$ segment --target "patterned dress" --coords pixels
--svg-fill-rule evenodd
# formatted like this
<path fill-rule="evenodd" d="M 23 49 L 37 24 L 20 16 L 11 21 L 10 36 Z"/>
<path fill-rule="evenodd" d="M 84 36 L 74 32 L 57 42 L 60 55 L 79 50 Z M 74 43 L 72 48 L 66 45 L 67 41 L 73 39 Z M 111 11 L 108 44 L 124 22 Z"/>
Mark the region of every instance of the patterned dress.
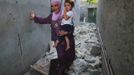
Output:
<path fill-rule="evenodd" d="M 74 29 L 74 27 L 68 35 L 68 37 L 70 41 L 70 49 L 66 51 L 65 52 L 66 45 L 66 41 L 65 40 L 60 43 L 59 44 L 56 49 L 57 50 L 58 58 L 60 62 L 60 68 L 61 74 L 62 74 L 64 70 L 70 66 L 75 58 L 75 43 L 73 33 Z M 60 26 L 61 22 L 61 19 L 59 19 L 56 21 L 52 21 L 52 14 L 50 14 L 47 18 L 43 18 L 39 17 L 36 16 L 34 19 L 35 23 L 44 24 L 51 24 L 51 39 L 52 41 L 56 41 L 58 38 L 58 32 L 60 28 L 61 24 Z"/>

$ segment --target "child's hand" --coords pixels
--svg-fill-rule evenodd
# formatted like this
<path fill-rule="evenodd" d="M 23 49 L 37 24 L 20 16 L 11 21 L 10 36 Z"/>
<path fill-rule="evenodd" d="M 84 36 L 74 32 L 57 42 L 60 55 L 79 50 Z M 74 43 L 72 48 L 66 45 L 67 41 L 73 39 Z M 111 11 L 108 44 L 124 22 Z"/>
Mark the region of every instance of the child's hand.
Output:
<path fill-rule="evenodd" d="M 34 19 L 35 17 L 36 16 L 34 11 L 31 11 L 30 14 L 30 19 Z"/>
<path fill-rule="evenodd" d="M 65 7 L 64 10 L 64 16 L 67 12 L 66 8 Z"/>
<path fill-rule="evenodd" d="M 67 12 L 65 8 L 64 11 L 63 18 L 65 18 Z"/>

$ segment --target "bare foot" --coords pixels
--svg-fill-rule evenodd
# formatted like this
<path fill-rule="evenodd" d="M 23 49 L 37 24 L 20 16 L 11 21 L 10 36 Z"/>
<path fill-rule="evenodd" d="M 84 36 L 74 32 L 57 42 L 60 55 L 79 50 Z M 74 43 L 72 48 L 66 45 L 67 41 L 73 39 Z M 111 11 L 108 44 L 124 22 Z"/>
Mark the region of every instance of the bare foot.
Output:
<path fill-rule="evenodd" d="M 71 47 L 69 46 L 67 46 L 65 50 L 66 51 Z"/>
<path fill-rule="evenodd" d="M 57 44 L 54 44 L 53 47 L 57 47 Z"/>

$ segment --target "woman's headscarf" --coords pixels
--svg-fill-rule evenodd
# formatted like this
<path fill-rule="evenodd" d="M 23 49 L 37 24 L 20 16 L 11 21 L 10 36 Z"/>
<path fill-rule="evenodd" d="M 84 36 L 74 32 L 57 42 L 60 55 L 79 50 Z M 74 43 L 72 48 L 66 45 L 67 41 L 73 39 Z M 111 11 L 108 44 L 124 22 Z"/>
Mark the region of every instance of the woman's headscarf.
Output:
<path fill-rule="evenodd" d="M 61 0 L 51 0 L 51 4 L 57 4 L 61 5 Z"/>
<path fill-rule="evenodd" d="M 62 5 L 61 0 L 51 0 L 51 4 L 58 4 L 60 6 L 59 10 L 60 8 L 60 10 L 57 14 L 57 12 L 52 12 L 52 20 L 55 21 L 59 19 L 60 18 L 61 18 L 61 3 Z"/>

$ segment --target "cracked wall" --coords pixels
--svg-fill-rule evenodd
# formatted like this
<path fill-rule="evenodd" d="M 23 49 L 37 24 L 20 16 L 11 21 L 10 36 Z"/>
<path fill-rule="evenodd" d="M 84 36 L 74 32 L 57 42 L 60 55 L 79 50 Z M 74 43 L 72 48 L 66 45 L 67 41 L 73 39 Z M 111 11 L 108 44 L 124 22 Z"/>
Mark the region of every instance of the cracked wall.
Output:
<path fill-rule="evenodd" d="M 29 65 L 33 64 L 35 61 L 39 59 L 48 48 L 48 43 L 50 40 L 50 29 L 49 25 L 42 25 L 36 24 L 32 21 L 29 18 L 29 14 L 31 10 L 35 10 L 35 12 L 41 16 L 47 17 L 50 12 L 50 4 L 49 0 L 0 0 L 0 75 L 20 75 L 24 72 L 29 68 Z"/>

